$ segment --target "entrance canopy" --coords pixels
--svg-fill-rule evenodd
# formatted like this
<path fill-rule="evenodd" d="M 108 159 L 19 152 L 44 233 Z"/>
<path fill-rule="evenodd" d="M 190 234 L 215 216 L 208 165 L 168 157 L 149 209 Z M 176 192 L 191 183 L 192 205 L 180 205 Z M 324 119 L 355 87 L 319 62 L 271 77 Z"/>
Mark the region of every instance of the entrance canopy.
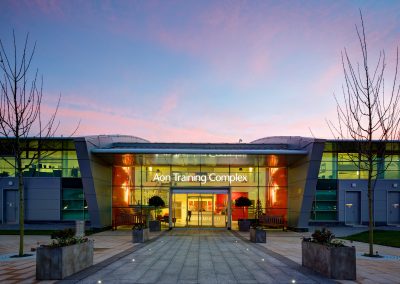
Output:
<path fill-rule="evenodd" d="M 91 149 L 91 153 L 110 164 L 123 166 L 138 165 L 234 165 L 242 166 L 249 165 L 264 165 L 281 166 L 289 164 L 308 154 L 308 151 L 303 149 L 291 149 L 285 144 L 245 144 L 239 143 L 235 144 L 183 143 L 113 143 L 111 146 Z"/>

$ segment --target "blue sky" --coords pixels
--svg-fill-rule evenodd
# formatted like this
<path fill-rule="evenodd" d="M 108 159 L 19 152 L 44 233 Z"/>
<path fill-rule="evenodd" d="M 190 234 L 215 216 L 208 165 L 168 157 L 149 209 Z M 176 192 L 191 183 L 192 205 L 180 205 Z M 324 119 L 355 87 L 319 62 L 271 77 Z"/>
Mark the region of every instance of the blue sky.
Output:
<path fill-rule="evenodd" d="M 62 99 L 58 117 L 61 123 L 59 134 L 68 135 L 80 120 L 82 122 L 76 135 L 105 134 L 129 134 L 155 141 L 204 142 L 236 142 L 240 139 L 247 142 L 266 136 L 289 135 L 311 136 L 310 129 L 316 137 L 331 138 L 325 119 L 333 119 L 335 115 L 334 93 L 340 95 L 343 78 L 340 53 L 345 46 L 353 58 L 358 60 L 360 54 L 354 25 L 359 23 L 359 8 L 363 12 L 372 59 L 382 48 L 387 52 L 388 76 L 392 73 L 395 51 L 400 39 L 400 2 L 396 1 L 4 1 L 0 3 L 0 37 L 4 45 L 10 47 L 13 28 L 20 43 L 28 31 L 32 41 L 38 42 L 34 65 L 44 77 L 44 110 L 50 112 L 61 92 Z"/>

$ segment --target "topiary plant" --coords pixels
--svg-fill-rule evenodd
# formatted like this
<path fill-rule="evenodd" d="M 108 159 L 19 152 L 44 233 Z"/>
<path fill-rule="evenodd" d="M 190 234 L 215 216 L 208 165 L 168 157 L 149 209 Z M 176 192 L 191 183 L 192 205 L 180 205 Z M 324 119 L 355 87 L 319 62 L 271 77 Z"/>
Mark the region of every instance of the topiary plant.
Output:
<path fill-rule="evenodd" d="M 244 215 L 244 211 L 245 213 L 244 207 L 248 207 L 252 205 L 252 204 L 251 200 L 244 196 L 240 196 L 242 197 L 238 197 L 235 201 L 235 206 L 238 207 L 242 207 L 243 209 L 243 217 Z"/>
<path fill-rule="evenodd" d="M 154 196 L 150 198 L 148 203 L 150 207 L 151 206 L 155 207 L 155 209 L 157 215 L 158 208 L 163 207 L 165 206 L 165 202 L 163 200 L 160 196 Z"/>

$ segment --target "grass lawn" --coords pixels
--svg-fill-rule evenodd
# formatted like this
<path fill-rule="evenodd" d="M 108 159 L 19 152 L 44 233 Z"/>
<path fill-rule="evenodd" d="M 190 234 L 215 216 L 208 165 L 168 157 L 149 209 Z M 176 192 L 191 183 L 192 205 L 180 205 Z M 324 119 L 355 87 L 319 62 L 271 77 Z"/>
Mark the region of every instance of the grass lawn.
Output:
<path fill-rule="evenodd" d="M 394 247 L 400 247 L 400 231 L 394 231 L 378 230 L 374 230 L 374 244 L 376 244 Z M 368 231 L 352 235 L 345 237 L 343 237 L 343 239 L 356 241 L 368 243 Z"/>

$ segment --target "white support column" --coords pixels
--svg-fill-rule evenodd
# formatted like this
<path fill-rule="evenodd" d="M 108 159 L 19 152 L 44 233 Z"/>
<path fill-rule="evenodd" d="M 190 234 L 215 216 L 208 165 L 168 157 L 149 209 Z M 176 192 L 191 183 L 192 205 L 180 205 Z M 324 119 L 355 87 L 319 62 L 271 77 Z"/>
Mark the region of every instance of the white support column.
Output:
<path fill-rule="evenodd" d="M 228 201 L 227 218 L 228 218 L 227 227 L 228 230 L 231 230 L 231 219 L 232 221 L 231 214 L 231 188 L 229 188 L 228 191 Z"/>
<path fill-rule="evenodd" d="M 174 190 L 170 189 L 169 198 L 169 229 L 172 229 L 173 225 L 172 224 L 173 222 L 172 221 L 173 215 L 172 217 L 173 211 L 173 191 Z"/>

